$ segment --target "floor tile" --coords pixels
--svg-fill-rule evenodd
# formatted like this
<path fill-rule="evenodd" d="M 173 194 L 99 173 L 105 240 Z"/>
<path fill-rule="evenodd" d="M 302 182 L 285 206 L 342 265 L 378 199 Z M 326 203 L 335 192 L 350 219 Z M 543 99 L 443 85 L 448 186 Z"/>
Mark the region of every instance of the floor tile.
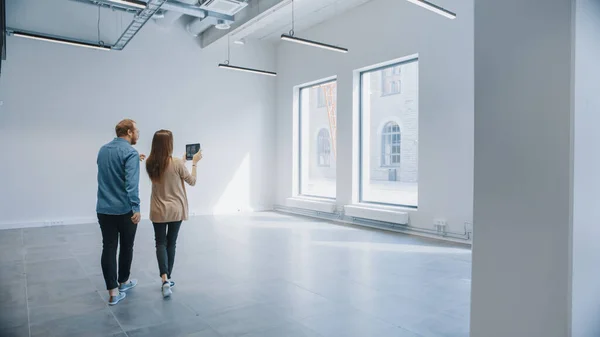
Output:
<path fill-rule="evenodd" d="M 309 329 L 298 323 L 292 323 L 287 324 L 273 327 L 253 333 L 245 334 L 242 337 L 302 337 L 321 337 L 321 335 L 310 329 Z"/>
<path fill-rule="evenodd" d="M 22 238 L 22 230 L 20 229 L 11 229 L 9 230 L 4 230 L 0 231 L 0 247 L 8 248 L 11 247 L 20 247 L 23 245 Z"/>
<path fill-rule="evenodd" d="M 54 227 L 43 227 L 41 228 L 28 228 L 23 230 L 23 242 L 25 247 L 48 246 L 52 246 L 66 244 L 67 241 L 64 235 L 58 232 L 58 230 Z"/>
<path fill-rule="evenodd" d="M 244 307 L 233 309 L 223 313 L 205 318 L 209 325 L 220 334 L 227 337 L 232 336 L 240 336 L 244 334 L 260 331 L 272 326 L 287 324 L 289 322 L 271 306 L 257 304 Z"/>
<path fill-rule="evenodd" d="M 401 297 L 396 295 L 386 295 L 367 301 L 359 303 L 355 308 L 369 314 L 395 326 L 408 327 L 421 322 L 426 317 L 440 313 L 441 311 L 438 307 L 412 298 Z"/>
<path fill-rule="evenodd" d="M 38 324 L 32 324 L 31 329 L 31 337 L 76 337 L 80 336 L 91 337 L 101 337 L 117 335 L 123 331 L 108 309 L 104 308 L 98 310 L 64 318 L 48 321 Z"/>
<path fill-rule="evenodd" d="M 25 269 L 27 277 L 27 281 L 28 285 L 43 283 L 55 283 L 68 280 L 85 278 L 86 275 L 83 269 L 75 258 L 65 259 L 34 262 L 26 262 Z"/>
<path fill-rule="evenodd" d="M 25 249 L 25 262 L 36 262 L 52 260 L 57 260 L 71 258 L 73 257 L 67 244 L 60 244 L 62 245 L 46 246 L 37 246 L 29 247 Z"/>
<path fill-rule="evenodd" d="M 25 274 L 24 263 L 20 261 L 6 262 L 0 262 L 0 281 L 2 283 L 15 281 L 18 282 L 23 282 L 25 278 Z"/>
<path fill-rule="evenodd" d="M 326 337 L 331 336 L 361 337 L 366 336 L 378 336 L 386 333 L 396 327 L 357 310 L 350 309 L 343 311 L 325 315 L 316 316 L 300 321 L 305 326 Z"/>
<path fill-rule="evenodd" d="M 212 330 L 206 322 L 199 318 L 189 319 L 191 320 L 179 321 L 173 321 L 138 329 L 126 331 L 129 337 L 154 337 L 152 336 L 161 337 L 183 337 L 196 336 L 206 331 L 206 336 Z"/>
<path fill-rule="evenodd" d="M 5 264 L 7 263 L 23 261 L 24 257 L 24 249 L 21 247 L 10 247 L 0 246 L 0 263 Z"/>
<path fill-rule="evenodd" d="M 18 280 L 16 281 L 13 280 L 9 281 L 3 281 L 0 287 L 0 306 L 11 306 L 18 307 L 19 305 L 26 306 L 26 283 L 22 280 Z"/>
<path fill-rule="evenodd" d="M 16 328 L 28 324 L 28 316 L 27 307 L 25 303 L 20 303 L 16 305 L 12 303 L 6 304 L 0 304 L 0 328 Z"/>
<path fill-rule="evenodd" d="M 134 330 L 163 323 L 176 322 L 183 322 L 197 317 L 196 313 L 191 309 L 179 301 L 171 300 L 165 300 L 158 298 L 148 301 L 128 301 L 128 298 L 126 298 L 116 306 L 109 307 L 125 331 Z"/>
<path fill-rule="evenodd" d="M 89 291 L 84 294 L 75 296 L 68 296 L 70 298 L 58 300 L 54 303 L 49 305 L 39 306 L 39 304 L 44 304 L 55 297 L 52 295 L 47 296 L 49 297 L 41 296 L 37 302 L 38 306 L 31 304 L 29 309 L 30 321 L 32 325 L 65 318 L 74 317 L 82 314 L 99 310 L 106 307 L 106 304 L 95 291 Z"/>
<path fill-rule="evenodd" d="M 208 317 L 220 314 L 236 308 L 244 307 L 249 305 L 258 304 L 257 302 L 251 299 L 241 297 L 224 295 L 214 297 L 203 294 L 191 294 L 184 297 L 182 301 L 196 313 L 201 317 Z M 174 298 L 179 296 L 179 289 L 173 289 L 174 295 L 173 293 Z"/>
<path fill-rule="evenodd" d="M 39 283 L 30 285 L 27 290 L 30 309 L 31 308 L 42 306 L 55 305 L 71 301 L 73 299 L 84 295 L 88 295 L 93 297 L 98 298 L 97 290 L 88 278 L 80 278 L 82 279 L 77 279 L 62 281 L 59 283 Z"/>
<path fill-rule="evenodd" d="M 17 327 L 9 328 L 0 328 L 0 336 L 5 337 L 29 337 L 29 326 L 28 324 L 24 324 L 22 325 Z"/>

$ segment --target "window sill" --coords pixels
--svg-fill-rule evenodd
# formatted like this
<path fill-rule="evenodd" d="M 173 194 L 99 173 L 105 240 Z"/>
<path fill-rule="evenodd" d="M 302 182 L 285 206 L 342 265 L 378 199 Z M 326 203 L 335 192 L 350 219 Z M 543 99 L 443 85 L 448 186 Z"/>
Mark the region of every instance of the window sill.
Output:
<path fill-rule="evenodd" d="M 345 215 L 352 217 L 386 222 L 407 225 L 409 224 L 409 209 L 400 207 L 386 206 L 379 206 L 364 204 L 355 204 L 353 205 L 347 205 L 344 207 Z"/>
<path fill-rule="evenodd" d="M 337 205 L 335 200 L 322 199 L 318 198 L 299 196 L 286 199 L 286 206 L 291 207 L 305 209 L 321 212 L 330 213 L 336 213 Z"/>

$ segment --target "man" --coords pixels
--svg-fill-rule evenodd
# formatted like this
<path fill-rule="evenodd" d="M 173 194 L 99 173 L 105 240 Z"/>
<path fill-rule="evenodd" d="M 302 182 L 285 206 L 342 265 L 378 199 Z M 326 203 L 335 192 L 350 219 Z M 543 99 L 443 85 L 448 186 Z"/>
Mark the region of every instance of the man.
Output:
<path fill-rule="evenodd" d="M 97 214 L 103 238 L 103 248 L 101 262 L 104 277 L 109 296 L 109 305 L 115 305 L 127 295 L 124 293 L 137 285 L 137 280 L 129 279 L 133 253 L 133 247 L 138 223 L 141 219 L 140 212 L 139 183 L 140 161 L 146 157 L 140 154 L 131 146 L 136 144 L 140 134 L 134 120 L 126 119 L 118 123 L 115 129 L 117 138 L 100 148 L 97 160 L 98 170 L 98 177 Z M 120 236 L 120 246 L 117 276 L 117 248 Z"/>

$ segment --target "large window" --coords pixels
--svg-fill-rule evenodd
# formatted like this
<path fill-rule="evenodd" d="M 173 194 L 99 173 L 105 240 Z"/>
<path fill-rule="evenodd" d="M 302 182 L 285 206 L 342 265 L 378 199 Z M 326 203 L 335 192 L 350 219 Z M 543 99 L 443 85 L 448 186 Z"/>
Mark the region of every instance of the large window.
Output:
<path fill-rule="evenodd" d="M 337 131 L 336 114 L 336 102 L 337 98 L 336 81 L 328 81 L 301 88 L 299 99 L 300 104 L 299 111 L 300 139 L 299 160 L 300 168 L 299 191 L 301 195 L 313 197 L 328 198 L 336 198 L 336 135 Z"/>
<path fill-rule="evenodd" d="M 360 202 L 417 207 L 418 203 L 418 59 L 412 59 L 407 61 L 365 71 L 360 74 L 361 91 L 360 96 L 360 159 Z"/>

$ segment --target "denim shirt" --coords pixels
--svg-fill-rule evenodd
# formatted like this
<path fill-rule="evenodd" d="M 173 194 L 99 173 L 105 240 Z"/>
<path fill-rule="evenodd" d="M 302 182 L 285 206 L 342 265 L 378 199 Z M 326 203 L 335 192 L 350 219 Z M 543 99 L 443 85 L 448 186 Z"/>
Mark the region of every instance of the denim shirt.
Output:
<path fill-rule="evenodd" d="M 101 148 L 97 156 L 98 173 L 97 178 L 98 182 L 97 205 L 96 210 L 98 214 L 117 215 L 140 212 L 139 186 L 140 164 L 139 154 L 126 139 L 116 138 Z"/>

